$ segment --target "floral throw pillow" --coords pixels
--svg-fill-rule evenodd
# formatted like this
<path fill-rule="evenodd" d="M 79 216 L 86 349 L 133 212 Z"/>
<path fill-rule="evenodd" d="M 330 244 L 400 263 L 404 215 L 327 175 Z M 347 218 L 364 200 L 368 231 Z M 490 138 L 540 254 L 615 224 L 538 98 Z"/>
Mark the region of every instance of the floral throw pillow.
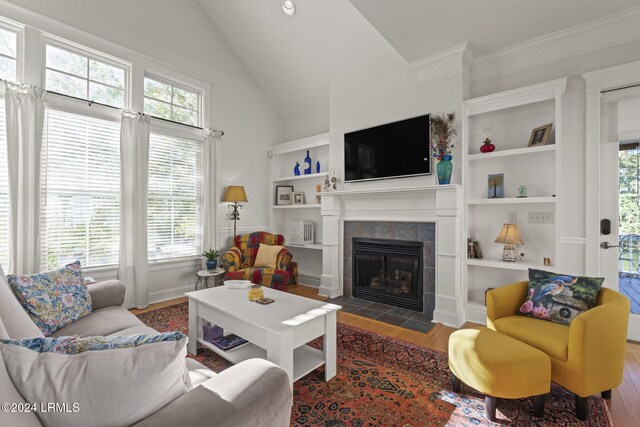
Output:
<path fill-rule="evenodd" d="M 596 306 L 600 290 L 605 278 L 596 278 L 575 276 L 560 274 L 539 270 L 529 269 L 529 284 L 527 298 L 520 308 L 518 314 L 567 325 L 578 315 Z"/>
<path fill-rule="evenodd" d="M 13 345 L 23 347 L 38 353 L 55 353 L 73 355 L 89 351 L 110 350 L 122 348 L 131 348 L 153 343 L 173 341 L 179 341 L 186 336 L 180 332 L 175 331 L 173 332 L 167 332 L 156 335 L 145 335 L 141 334 L 115 337 L 93 336 L 88 337 L 76 336 L 51 337 L 41 338 L 30 338 L 18 340 L 14 340 L 10 339 L 0 340 L 0 344 Z"/>
<path fill-rule="evenodd" d="M 17 275 L 7 275 L 9 284 L 20 302 L 31 318 L 46 337 L 57 330 L 91 313 L 92 309 L 90 296 L 82 274 L 80 262 L 77 261 L 60 269 L 49 272 L 23 276 Z"/>

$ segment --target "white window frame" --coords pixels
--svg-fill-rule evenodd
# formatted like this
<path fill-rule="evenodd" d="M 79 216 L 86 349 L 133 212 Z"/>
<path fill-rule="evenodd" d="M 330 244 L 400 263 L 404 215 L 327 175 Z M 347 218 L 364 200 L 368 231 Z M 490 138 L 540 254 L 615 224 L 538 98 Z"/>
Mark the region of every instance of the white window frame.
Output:
<path fill-rule="evenodd" d="M 132 85 L 132 64 L 121 59 L 73 42 L 58 37 L 50 34 L 42 33 L 41 64 L 41 87 L 46 88 L 46 73 L 47 69 L 46 58 L 46 47 L 49 45 L 60 49 L 92 59 L 123 70 L 124 74 L 123 103 L 122 109 L 130 109 L 133 90 Z M 120 111 L 120 107 L 106 105 L 95 103 L 89 99 L 86 100 L 68 95 L 51 92 L 46 92 L 53 98 L 61 98 L 94 106 L 115 109 Z M 81 77 L 58 70 L 52 69 L 51 70 L 77 78 L 85 79 Z M 65 108 L 66 101 L 54 101 L 59 108 Z M 91 81 L 88 74 L 86 80 L 88 86 Z M 94 82 L 96 83 L 108 86 L 100 82 Z M 87 86 L 87 95 L 89 91 Z"/>
<path fill-rule="evenodd" d="M 159 134 L 172 137 L 188 139 L 200 141 L 201 144 L 205 144 L 201 129 L 187 125 L 183 125 L 179 123 L 163 120 L 154 120 L 152 115 L 151 122 L 150 133 Z M 201 175 L 200 193 L 198 196 L 198 213 L 199 217 L 197 221 L 202 228 L 203 222 L 204 184 L 204 164 L 200 167 Z M 154 260 L 148 259 L 149 266 L 154 265 L 172 262 L 187 261 L 196 260 L 201 261 L 202 257 L 198 254 L 197 255 Z M 204 154 L 202 151 L 201 158 L 202 162 L 204 163 Z M 201 229 L 199 236 L 202 239 L 203 234 Z M 200 246 L 202 246 L 202 241 L 200 241 Z"/>
<path fill-rule="evenodd" d="M 150 115 L 151 119 L 150 132 L 173 137 L 197 140 L 204 144 L 204 139 L 201 126 L 204 121 L 206 107 L 208 103 L 204 100 L 208 99 L 209 90 L 174 80 L 146 70 L 142 74 L 140 81 L 140 92 L 135 94 L 140 96 L 143 112 L 144 106 L 144 76 L 166 84 L 197 93 L 199 109 L 198 113 L 200 126 L 195 126 L 166 119 L 158 118 Z M 160 268 L 165 264 L 184 263 L 190 264 L 194 262 L 200 265 L 202 257 L 198 254 L 193 256 L 171 258 L 154 260 L 148 259 L 148 261 L 151 271 Z M 202 213 L 203 215 L 204 189 L 204 171 L 201 167 L 201 190 L 199 196 L 198 223 L 202 226 L 203 222 Z M 199 238 L 202 239 L 202 231 Z"/>
<path fill-rule="evenodd" d="M 46 54 L 45 47 L 47 42 L 63 49 L 89 56 L 106 63 L 118 66 L 126 66 L 125 79 L 125 109 L 144 112 L 144 76 L 168 82 L 178 87 L 199 92 L 199 127 L 159 119 L 151 121 L 151 131 L 191 139 L 202 139 L 202 129 L 211 126 L 210 119 L 212 100 L 212 80 L 210 75 L 199 74 L 140 52 L 35 12 L 30 11 L 12 3 L 6 3 L 0 14 L 0 24 L 8 27 L 13 31 L 18 33 L 18 54 L 16 72 L 16 80 L 20 82 L 44 87 L 45 79 Z M 96 104 L 89 107 L 87 101 L 49 93 L 44 97 L 45 107 L 102 119 L 120 121 L 121 115 L 118 108 Z M 149 263 L 149 271 L 169 270 L 176 268 L 193 268 L 201 265 L 201 258 L 197 256 L 189 259 L 181 258 L 160 260 Z M 99 280 L 115 278 L 115 266 L 85 268 L 86 273 Z"/>
<path fill-rule="evenodd" d="M 82 101 L 80 106 L 77 103 L 78 99 L 73 98 L 69 99 L 76 102 L 68 105 L 64 108 L 60 108 L 54 104 L 48 104 L 45 102 L 45 110 L 56 110 L 62 112 L 83 116 L 116 123 L 120 124 L 121 115 L 120 110 L 114 107 L 104 106 L 100 106 L 101 110 L 96 109 L 95 106 L 89 108 L 86 101 Z M 45 259 L 44 257 L 46 249 L 46 233 L 44 233 L 44 227 L 46 224 L 46 219 L 45 215 L 47 208 L 47 199 L 44 195 L 47 184 L 46 182 L 48 165 L 46 159 L 42 161 L 43 168 L 41 178 L 41 214 L 40 224 L 41 238 L 41 259 Z M 105 264 L 83 267 L 83 270 L 88 271 L 111 269 L 117 268 L 117 262 L 113 264 Z M 43 146 L 43 154 L 47 152 L 48 147 Z M 49 268 L 45 265 L 41 265 L 42 271 Z"/>
<path fill-rule="evenodd" d="M 176 80 L 165 77 L 145 71 L 142 84 L 143 110 L 144 108 L 144 99 L 147 98 L 152 100 L 170 105 L 172 114 L 175 105 L 173 101 L 173 88 L 181 89 L 196 94 L 198 98 L 197 103 L 197 125 L 192 125 L 168 119 L 157 117 L 145 112 L 145 114 L 149 114 L 153 118 L 170 123 L 182 126 L 186 126 L 199 129 L 203 128 L 204 117 L 203 113 L 204 107 L 203 99 L 207 90 L 183 83 Z M 146 96 L 144 92 L 144 78 L 148 78 L 170 86 L 172 89 L 171 103 L 165 101 Z M 194 111 L 188 108 L 177 105 L 178 107 Z"/>
<path fill-rule="evenodd" d="M 23 81 L 23 74 L 25 58 L 24 45 L 24 25 L 6 18 L 0 16 L 0 29 L 6 30 L 16 34 L 16 70 L 15 81 Z"/>

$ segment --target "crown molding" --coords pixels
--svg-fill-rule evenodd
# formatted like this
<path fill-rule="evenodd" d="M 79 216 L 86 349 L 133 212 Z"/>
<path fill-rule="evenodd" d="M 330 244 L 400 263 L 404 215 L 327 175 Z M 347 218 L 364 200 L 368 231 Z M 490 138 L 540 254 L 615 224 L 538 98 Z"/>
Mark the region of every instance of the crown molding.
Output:
<path fill-rule="evenodd" d="M 630 9 L 552 33 L 504 48 L 478 57 L 473 64 L 472 77 L 473 82 L 485 80 L 570 57 L 577 56 L 627 42 L 640 39 L 640 7 L 635 7 Z"/>
<path fill-rule="evenodd" d="M 472 116 L 502 109 L 511 108 L 523 105 L 559 98 L 563 95 L 566 89 L 567 79 L 563 78 L 506 91 L 499 93 L 480 97 L 464 101 L 467 116 Z"/>
<path fill-rule="evenodd" d="M 411 65 L 416 72 L 418 82 L 420 83 L 440 79 L 447 76 L 457 74 L 462 74 L 468 80 L 470 69 L 474 59 L 473 51 L 468 43 L 464 43 L 412 62 Z"/>
<path fill-rule="evenodd" d="M 624 64 L 593 71 L 584 73 L 582 75 L 585 80 L 587 89 L 595 88 L 599 90 L 607 90 L 638 83 L 640 80 L 640 61 L 636 61 Z"/>

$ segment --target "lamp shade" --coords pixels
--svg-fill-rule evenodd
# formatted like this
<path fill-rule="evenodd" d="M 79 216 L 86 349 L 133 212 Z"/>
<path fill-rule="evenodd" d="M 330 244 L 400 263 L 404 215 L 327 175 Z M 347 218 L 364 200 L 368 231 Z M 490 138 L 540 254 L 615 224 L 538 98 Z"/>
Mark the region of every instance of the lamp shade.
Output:
<path fill-rule="evenodd" d="M 223 199 L 224 202 L 232 202 L 230 203 L 239 202 L 248 202 L 247 197 L 243 186 L 228 186 Z"/>
<path fill-rule="evenodd" d="M 503 224 L 502 228 L 498 236 L 494 242 L 511 245 L 525 245 L 521 238 L 517 225 L 518 224 Z"/>

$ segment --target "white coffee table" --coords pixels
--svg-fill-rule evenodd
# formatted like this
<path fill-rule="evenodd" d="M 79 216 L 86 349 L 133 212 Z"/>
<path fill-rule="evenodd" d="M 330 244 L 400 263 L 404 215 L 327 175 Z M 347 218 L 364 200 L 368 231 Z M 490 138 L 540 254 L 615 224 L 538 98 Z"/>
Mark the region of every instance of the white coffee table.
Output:
<path fill-rule="evenodd" d="M 189 300 L 189 335 L 188 352 L 193 355 L 197 355 L 197 343 L 201 344 L 233 363 L 252 358 L 264 358 L 282 367 L 287 373 L 292 383 L 323 364 L 325 365 L 325 381 L 336 376 L 336 312 L 342 308 L 337 305 L 311 299 L 264 287 L 264 296 L 275 300 L 273 304 L 263 305 L 247 300 L 247 289 L 230 289 L 225 286 L 219 287 L 186 293 Z M 203 319 L 223 328 L 225 334 L 234 333 L 250 342 L 226 352 L 202 339 L 202 323 Z M 323 335 L 323 351 L 305 345 L 310 341 Z"/>

